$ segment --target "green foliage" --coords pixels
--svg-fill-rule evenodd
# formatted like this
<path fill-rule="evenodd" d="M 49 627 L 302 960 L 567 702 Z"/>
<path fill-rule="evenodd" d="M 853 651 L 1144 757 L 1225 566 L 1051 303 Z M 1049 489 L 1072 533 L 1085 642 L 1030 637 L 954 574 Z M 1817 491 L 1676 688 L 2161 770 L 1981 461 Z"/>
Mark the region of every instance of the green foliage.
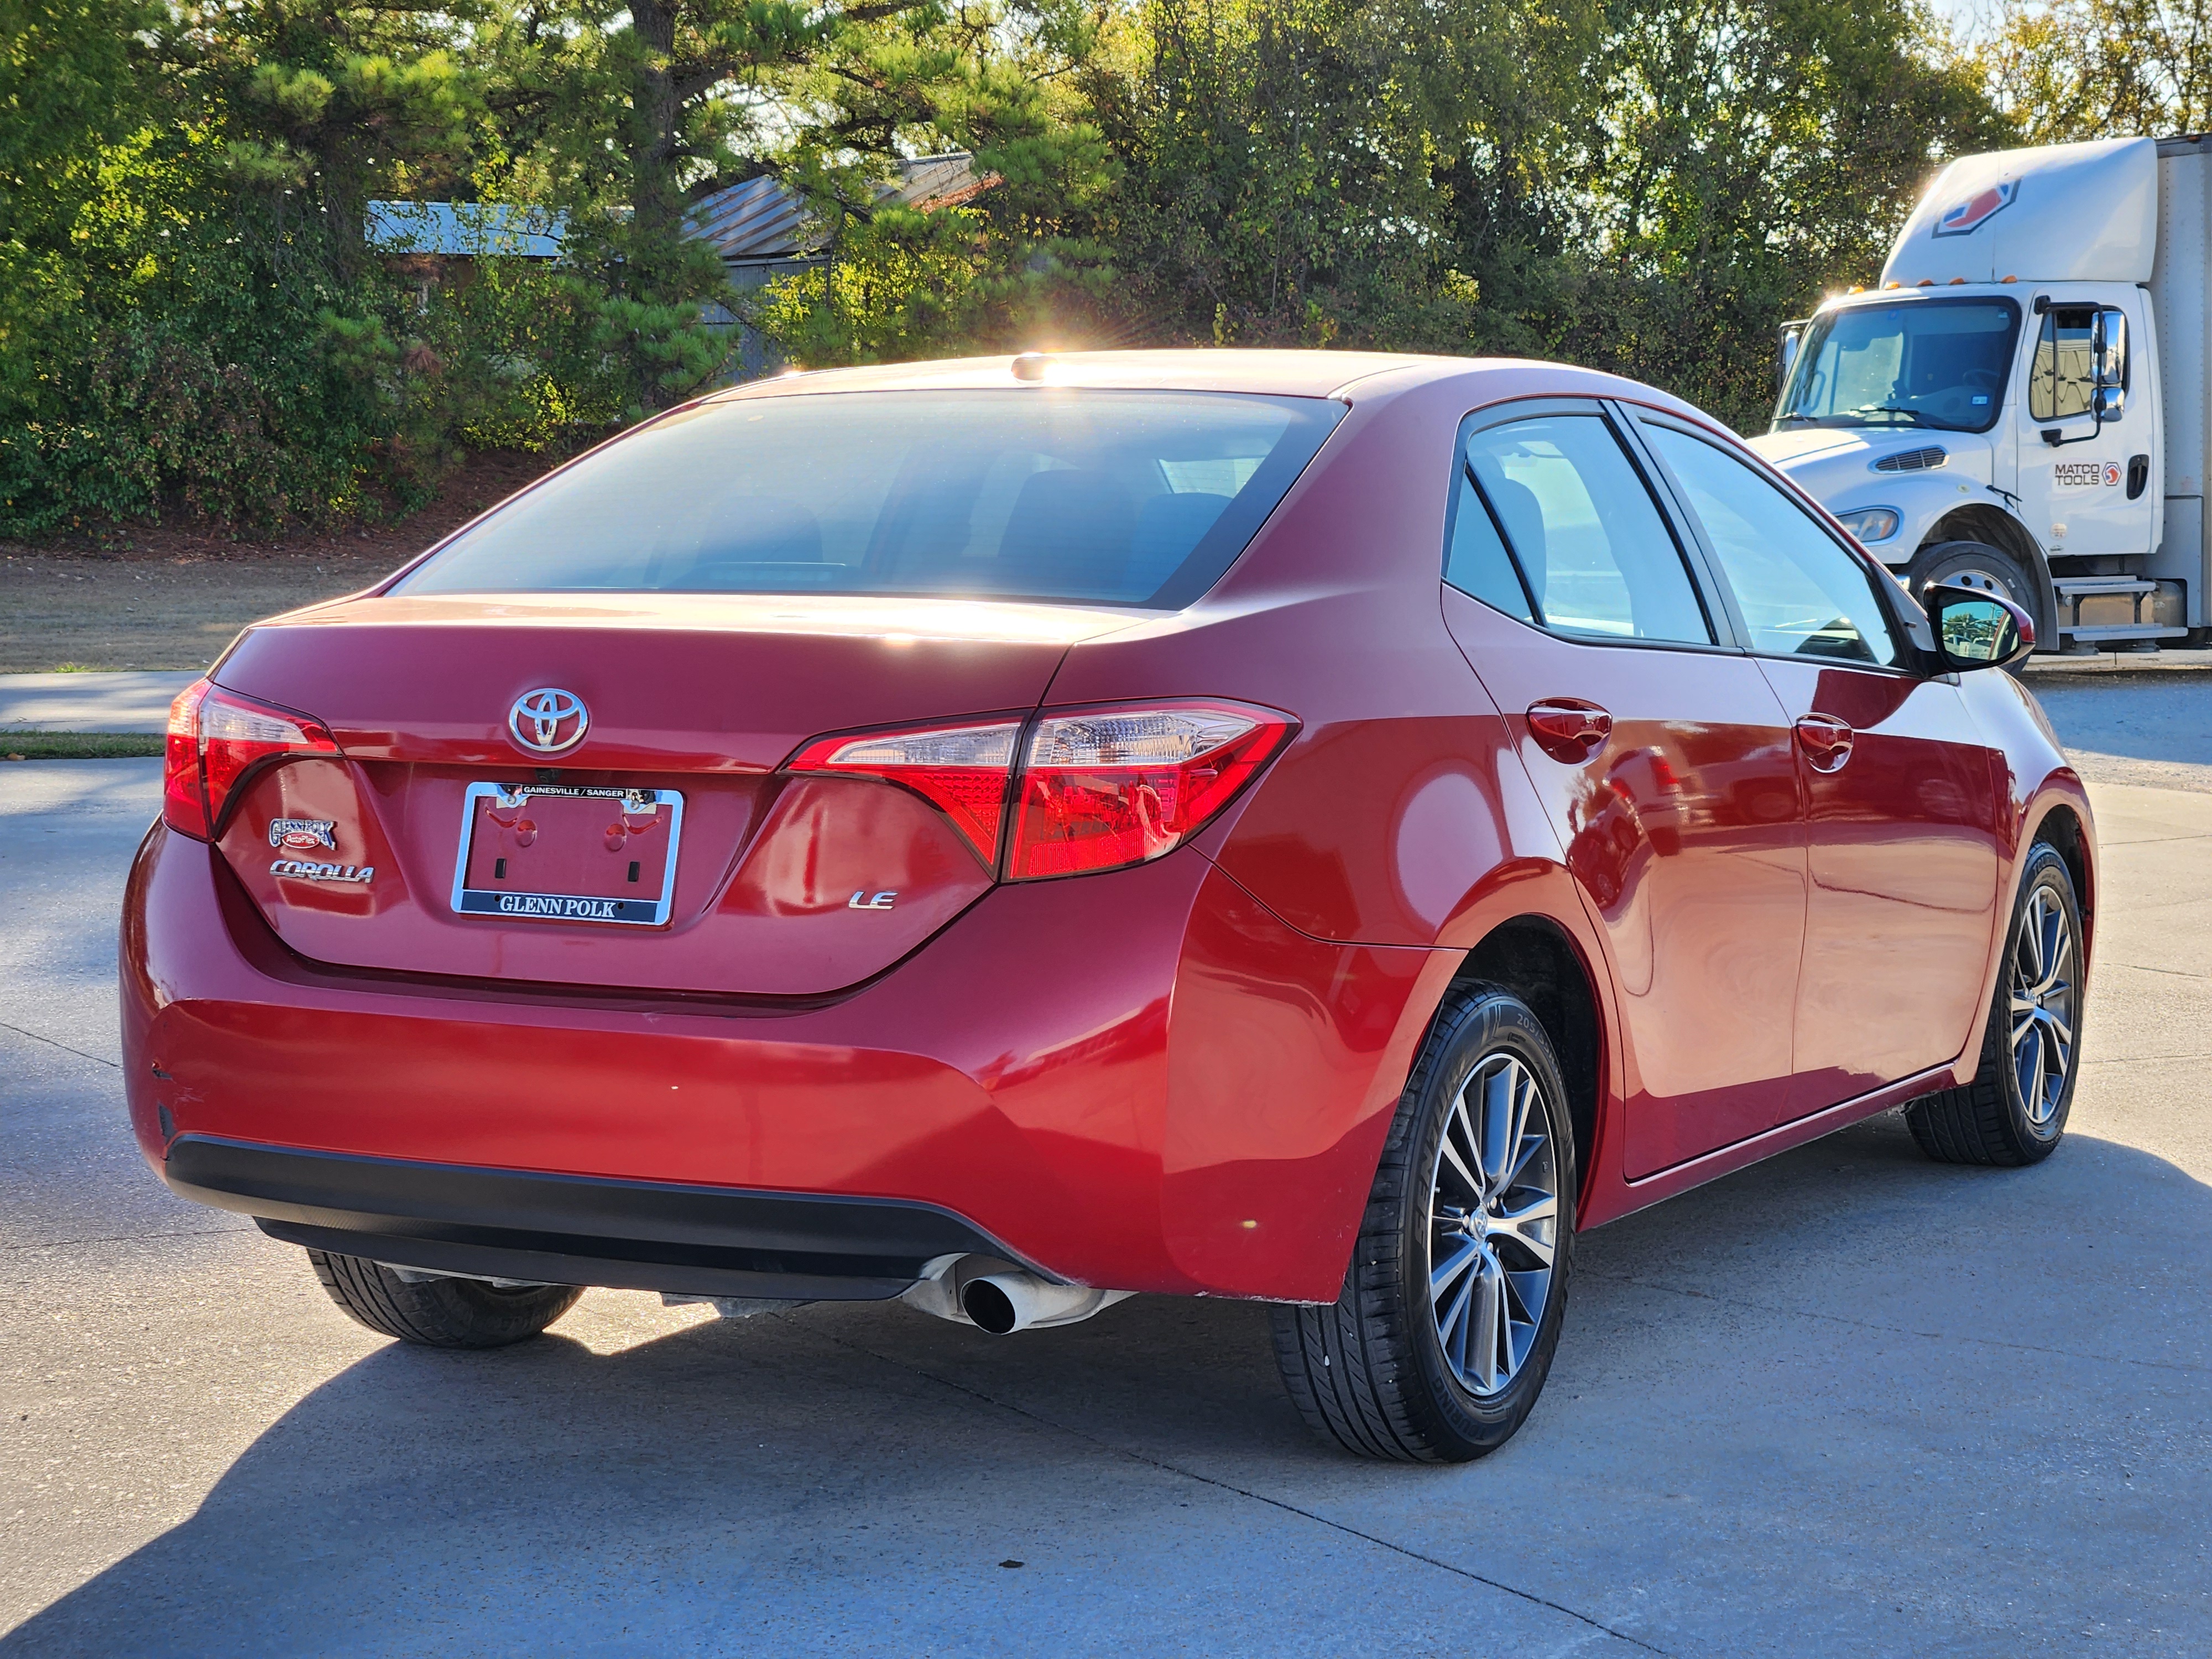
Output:
<path fill-rule="evenodd" d="M 1594 252 L 1573 284 L 1579 303 L 1554 334 L 1565 354 L 1666 385 L 1739 424 L 1762 419 L 1771 399 L 1773 325 L 1810 310 L 1825 288 L 1873 280 L 1892 236 L 1940 156 L 2002 145 L 2008 136 L 1968 72 L 1942 62 L 1920 15 L 1905 0 L 1660 0 L 1622 8 L 1596 63 L 1603 89 L 1602 144 L 1592 155 L 1584 240 Z"/>
<path fill-rule="evenodd" d="M 869 27 L 848 27 L 834 34 L 797 92 L 814 118 L 772 161 L 780 176 L 807 201 L 828 258 L 820 267 L 780 278 L 744 309 L 748 319 L 789 359 L 817 366 L 1019 346 L 1096 332 L 1118 280 L 1099 224 L 1120 172 L 1110 146 L 1080 97 L 1064 85 L 1091 62 L 1098 37 L 1086 16 L 1061 6 L 989 3 L 912 6 Z M 890 155 L 966 151 L 980 189 L 958 201 L 915 208 L 891 195 Z"/>
<path fill-rule="evenodd" d="M 2201 132 L 2212 125 L 2212 0 L 2003 0 L 1983 41 L 1966 58 L 2024 143 L 2049 143 L 2122 137 Z"/>
<path fill-rule="evenodd" d="M 176 510 L 249 527 L 409 511 L 470 446 L 560 451 L 682 399 L 731 373 L 733 310 L 788 359 L 815 365 L 1042 345 L 1290 344 L 1563 356 L 1656 380 L 1746 423 L 1766 404 L 1773 325 L 1839 283 L 1868 278 L 1913 191 L 1944 155 L 2010 141 L 2212 124 L 2207 0 L 2013 0 L 1971 54 L 1905 0 L 0 0 L 0 534 L 29 535 Z M 382 255 L 363 241 L 366 203 L 377 198 L 529 204 L 568 216 L 562 261 Z M 766 176 L 804 198 L 811 245 L 795 271 L 742 296 L 685 221 L 708 192 Z M 899 193 L 902 158 L 968 151 L 975 189 L 917 203 Z"/>

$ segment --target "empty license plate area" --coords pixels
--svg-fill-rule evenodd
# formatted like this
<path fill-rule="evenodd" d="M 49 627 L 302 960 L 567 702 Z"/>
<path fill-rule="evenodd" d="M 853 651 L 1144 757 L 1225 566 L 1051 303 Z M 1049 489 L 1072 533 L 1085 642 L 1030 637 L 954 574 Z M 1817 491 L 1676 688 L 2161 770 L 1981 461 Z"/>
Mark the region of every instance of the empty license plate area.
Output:
<path fill-rule="evenodd" d="M 466 789 L 453 901 L 455 912 L 515 919 L 661 925 L 669 918 L 682 814 L 682 796 L 672 790 L 476 782 Z"/>

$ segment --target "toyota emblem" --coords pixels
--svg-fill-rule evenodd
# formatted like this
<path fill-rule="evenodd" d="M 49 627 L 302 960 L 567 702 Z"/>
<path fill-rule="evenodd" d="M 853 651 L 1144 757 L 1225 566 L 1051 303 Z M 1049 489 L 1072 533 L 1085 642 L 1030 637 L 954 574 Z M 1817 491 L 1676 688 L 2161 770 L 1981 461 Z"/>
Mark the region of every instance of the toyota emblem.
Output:
<path fill-rule="evenodd" d="M 588 729 L 589 714 L 582 700 L 571 691 L 550 687 L 534 690 L 517 698 L 511 708 L 507 722 L 511 735 L 519 745 L 532 754 L 554 755 L 573 748 L 582 741 Z"/>

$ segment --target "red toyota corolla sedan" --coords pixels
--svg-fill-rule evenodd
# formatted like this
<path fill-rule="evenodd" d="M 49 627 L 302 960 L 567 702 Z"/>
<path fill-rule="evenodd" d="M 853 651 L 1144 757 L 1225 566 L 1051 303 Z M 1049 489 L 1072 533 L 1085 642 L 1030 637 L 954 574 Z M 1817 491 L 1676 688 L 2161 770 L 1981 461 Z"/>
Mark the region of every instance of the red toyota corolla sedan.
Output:
<path fill-rule="evenodd" d="M 173 713 L 163 815 L 140 850 L 123 915 L 121 988 L 130 1108 L 143 1150 L 172 1188 L 301 1245 L 338 1305 L 374 1329 L 419 1343 L 487 1347 L 535 1334 L 592 1285 L 747 1302 L 889 1298 L 994 1333 L 1081 1320 L 1130 1291 L 1267 1300 L 1289 1391 L 1314 1426 L 1359 1453 L 1452 1461 L 1498 1446 L 1532 1409 L 1559 1336 L 1576 1232 L 1893 1106 L 1936 1158 L 2024 1164 L 2056 1146 L 2073 1091 L 2096 855 L 2087 801 L 2032 699 L 2003 672 L 2033 636 L 2025 617 L 1984 593 L 1936 588 L 1925 615 L 1792 486 L 1695 409 L 1633 382 L 1555 365 L 1341 354 L 1206 352 L 1002 358 L 795 376 L 715 395 L 660 417 L 549 476 L 370 592 L 252 627 Z"/>

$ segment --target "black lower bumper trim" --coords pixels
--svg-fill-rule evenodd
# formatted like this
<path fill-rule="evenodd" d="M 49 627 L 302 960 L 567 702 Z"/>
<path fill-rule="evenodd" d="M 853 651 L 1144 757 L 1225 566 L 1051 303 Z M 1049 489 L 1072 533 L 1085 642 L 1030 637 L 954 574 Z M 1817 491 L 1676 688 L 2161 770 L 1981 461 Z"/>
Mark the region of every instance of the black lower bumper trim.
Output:
<path fill-rule="evenodd" d="M 406 1267 L 548 1282 L 693 1294 L 811 1299 L 879 1299 L 900 1294 L 934 1257 L 973 1252 L 1019 1263 L 1022 1258 L 950 1210 L 904 1200 L 791 1194 L 483 1169 L 305 1151 L 187 1134 L 170 1146 L 163 1178 L 182 1197 L 255 1218 L 272 1237 Z"/>

